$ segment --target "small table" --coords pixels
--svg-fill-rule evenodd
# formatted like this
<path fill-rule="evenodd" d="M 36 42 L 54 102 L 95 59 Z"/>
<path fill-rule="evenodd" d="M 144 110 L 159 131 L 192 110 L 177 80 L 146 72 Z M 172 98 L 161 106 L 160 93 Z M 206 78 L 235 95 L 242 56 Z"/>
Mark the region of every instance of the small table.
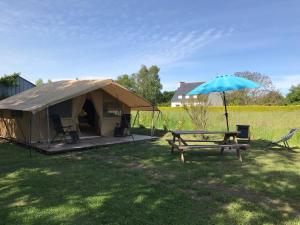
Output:
<path fill-rule="evenodd" d="M 176 130 L 171 132 L 173 137 L 173 139 L 168 141 L 171 146 L 171 150 L 172 154 L 174 152 L 174 148 L 176 148 L 180 151 L 181 155 L 181 159 L 184 163 L 184 156 L 183 154 L 185 150 L 193 148 L 205 148 L 209 149 L 214 148 L 218 148 L 220 149 L 220 153 L 223 154 L 225 148 L 227 147 L 236 149 L 239 160 L 242 161 L 242 156 L 241 158 L 240 150 L 243 146 L 245 148 L 249 147 L 249 145 L 243 144 L 238 144 L 237 139 L 238 131 L 214 131 L 196 130 L 192 131 L 188 130 Z M 197 135 L 195 134 L 206 135 L 219 134 L 224 136 L 222 141 L 218 140 L 220 141 L 214 140 L 204 140 L 206 139 L 200 140 L 195 139 L 191 140 L 185 139 L 181 136 L 186 135 Z M 211 144 L 209 145 L 192 145 L 188 143 L 190 142 L 205 142 L 209 143 L 210 142 L 218 144 L 216 145 Z M 178 141 L 178 145 L 177 146 L 176 141 Z"/>

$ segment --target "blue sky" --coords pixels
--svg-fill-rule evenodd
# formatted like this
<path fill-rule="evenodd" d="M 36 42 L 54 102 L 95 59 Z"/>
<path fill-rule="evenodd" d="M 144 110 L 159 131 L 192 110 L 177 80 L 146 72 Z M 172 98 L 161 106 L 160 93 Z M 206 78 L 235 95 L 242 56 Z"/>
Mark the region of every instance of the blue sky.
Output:
<path fill-rule="evenodd" d="M 125 0 L 91 0 L 87 1 L 63 0 L 0 0 L 0 74 L 15 72 L 20 72 L 32 82 L 39 78 L 56 80 L 63 79 L 70 79 L 115 78 L 120 74 L 136 72 L 142 63 L 148 66 L 155 64 L 161 67 L 160 74 L 165 90 L 175 89 L 179 81 L 206 81 L 220 74 L 231 74 L 235 72 L 248 70 L 262 73 L 271 76 L 277 88 L 285 92 L 293 84 L 300 83 L 300 0 L 233 0 L 229 1 L 219 0 L 195 1 L 189 0 Z"/>

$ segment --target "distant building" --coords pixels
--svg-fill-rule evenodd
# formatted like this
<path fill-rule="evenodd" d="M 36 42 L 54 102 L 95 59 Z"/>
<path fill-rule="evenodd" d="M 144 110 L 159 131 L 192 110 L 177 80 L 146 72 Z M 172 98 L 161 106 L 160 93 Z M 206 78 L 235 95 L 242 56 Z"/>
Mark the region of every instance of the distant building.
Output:
<path fill-rule="evenodd" d="M 17 94 L 29 89 L 35 87 L 35 85 L 27 80 L 20 76 L 17 76 L 16 85 L 7 86 L 0 83 L 0 99 L 6 98 Z"/>
<path fill-rule="evenodd" d="M 186 94 L 191 91 L 198 86 L 204 83 L 205 82 L 189 82 L 191 83 L 184 82 L 180 82 L 180 84 L 171 100 L 171 107 L 179 107 L 185 105 L 183 104 L 188 104 L 190 103 L 190 99 L 192 98 L 196 99 L 197 97 L 197 95 L 191 96 Z M 222 98 L 221 97 L 219 93 L 212 93 L 208 95 L 208 105 L 215 106 L 222 106 L 223 104 Z"/>

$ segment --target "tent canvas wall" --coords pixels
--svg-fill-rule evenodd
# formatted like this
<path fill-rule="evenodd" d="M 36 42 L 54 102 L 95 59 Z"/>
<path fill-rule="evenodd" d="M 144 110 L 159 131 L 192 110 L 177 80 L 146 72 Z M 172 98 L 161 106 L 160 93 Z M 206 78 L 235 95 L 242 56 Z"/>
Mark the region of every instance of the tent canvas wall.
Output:
<path fill-rule="evenodd" d="M 0 102 L 0 136 L 6 138 L 12 139 L 24 143 L 49 142 L 55 134 L 50 118 L 51 114 L 57 114 L 61 116 L 64 125 L 70 125 L 80 133 L 80 122 L 78 119 L 81 112 L 86 101 L 92 103 L 95 110 L 96 118 L 95 130 L 98 135 L 108 136 L 112 136 L 117 122 L 120 122 L 120 117 L 122 113 L 130 113 L 131 110 L 158 110 L 143 98 L 129 91 L 123 87 L 109 79 L 107 80 L 92 80 L 70 81 L 61 81 L 55 82 L 31 89 L 19 94 L 6 99 Z"/>

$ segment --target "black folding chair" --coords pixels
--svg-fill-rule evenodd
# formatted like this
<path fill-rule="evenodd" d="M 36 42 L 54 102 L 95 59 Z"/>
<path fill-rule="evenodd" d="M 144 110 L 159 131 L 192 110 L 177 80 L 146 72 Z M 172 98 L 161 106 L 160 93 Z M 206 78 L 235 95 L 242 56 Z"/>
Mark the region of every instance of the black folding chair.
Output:
<path fill-rule="evenodd" d="M 272 146 L 277 146 L 282 147 L 288 150 L 292 150 L 291 149 L 288 142 L 294 135 L 299 129 L 298 128 L 294 128 L 290 130 L 288 134 L 282 137 L 277 141 L 272 142 L 267 145 L 266 147 L 269 148 L 274 147 Z M 283 143 L 283 145 L 279 144 L 282 143 Z"/>
<path fill-rule="evenodd" d="M 121 116 L 121 120 L 120 124 L 116 124 L 118 125 L 116 126 L 114 136 L 118 137 L 131 136 L 134 143 L 134 137 L 130 130 L 131 126 L 131 114 L 122 114 Z"/>
<path fill-rule="evenodd" d="M 247 140 L 248 143 L 250 143 L 250 125 L 236 125 L 237 131 L 238 131 L 237 138 L 241 140 Z"/>
<path fill-rule="evenodd" d="M 59 115 L 51 115 L 50 117 L 52 122 L 54 126 L 54 129 L 56 133 L 52 140 L 51 139 L 51 143 L 53 143 L 55 139 L 59 137 L 61 135 L 66 143 L 75 143 L 79 141 L 79 137 L 78 133 L 74 130 L 72 125 L 67 126 L 63 126 L 62 123 L 61 119 Z M 71 139 L 71 142 L 68 142 L 66 138 L 67 135 L 69 135 Z"/>

